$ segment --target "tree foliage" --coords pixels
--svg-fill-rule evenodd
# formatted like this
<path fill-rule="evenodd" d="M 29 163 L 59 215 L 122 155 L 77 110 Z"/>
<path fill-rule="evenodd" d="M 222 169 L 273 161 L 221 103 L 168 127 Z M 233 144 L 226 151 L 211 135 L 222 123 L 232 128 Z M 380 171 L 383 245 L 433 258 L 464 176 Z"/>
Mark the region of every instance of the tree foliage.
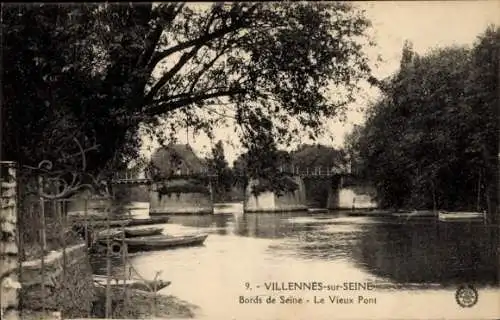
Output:
<path fill-rule="evenodd" d="M 61 159 L 61 150 L 71 155 L 68 137 L 73 136 L 92 151 L 87 156 L 88 170 L 101 171 L 106 164 L 111 168 L 137 158 L 142 133 L 156 136 L 161 142 L 185 126 L 210 133 L 212 129 L 231 121 L 238 125 L 238 135 L 250 153 L 259 153 L 272 144 L 288 143 L 301 132 L 309 133 L 312 137 L 320 135 L 323 121 L 340 113 L 353 98 L 360 80 L 369 77 L 368 61 L 361 49 L 369 23 L 359 11 L 348 3 L 250 3 L 232 2 L 197 5 L 184 3 L 98 4 L 73 5 L 41 4 L 32 5 L 10 4 L 3 5 L 3 87 L 4 101 L 2 158 L 32 165 L 43 159 Z M 342 88 L 346 94 L 329 95 L 328 88 Z"/>
<path fill-rule="evenodd" d="M 319 144 L 314 145 L 304 144 L 299 146 L 291 152 L 291 157 L 293 166 L 302 172 L 316 172 L 320 169 L 323 174 L 330 170 L 347 171 L 347 158 L 345 151 Z M 305 179 L 304 184 L 305 182 L 306 197 L 308 201 L 308 205 L 316 207 L 326 207 L 329 194 L 332 188 L 332 177 L 324 177 L 313 179 Z"/>
<path fill-rule="evenodd" d="M 211 150 L 211 155 L 206 159 L 209 172 L 210 172 L 216 175 L 212 180 L 212 191 L 214 195 L 215 200 L 218 201 L 226 198 L 226 194 L 230 192 L 233 185 L 233 176 L 232 171 L 229 167 L 224 152 L 224 147 L 223 143 L 220 139 Z"/>
<path fill-rule="evenodd" d="M 496 188 L 498 173 L 498 89 L 500 30 L 491 26 L 480 37 L 472 49 L 461 47 L 451 47 L 438 49 L 421 57 L 412 52 L 409 44 L 404 45 L 400 71 L 383 83 L 384 95 L 373 107 L 364 127 L 357 130 L 350 138 L 351 152 L 357 155 L 363 173 L 376 183 L 378 194 L 383 205 L 398 207 L 481 210 L 485 209 L 496 210 Z"/>
<path fill-rule="evenodd" d="M 91 84 L 90 63 L 82 58 L 89 55 L 89 48 L 78 39 L 89 35 L 85 23 L 90 17 L 91 7 L 77 6 L 73 7 L 2 5 L 2 52 L 2 91 L 3 95 L 2 116 L 2 159 L 17 161 L 21 164 L 37 165 L 42 159 L 59 163 L 64 162 L 72 166 L 82 159 L 63 160 L 78 152 L 74 139 L 80 142 L 85 150 L 92 149 L 95 145 L 94 136 L 86 134 L 87 125 L 83 113 L 87 99 L 91 97 Z M 100 126 L 105 117 L 96 118 L 92 121 L 94 126 Z M 108 138 L 112 138 L 113 132 L 111 126 Z"/>
<path fill-rule="evenodd" d="M 268 191 L 273 191 L 280 194 L 280 191 L 293 191 L 297 188 L 297 184 L 290 178 L 293 174 L 293 170 L 298 170 L 303 173 L 308 171 L 312 174 L 316 169 L 321 168 L 322 173 L 336 168 L 342 170 L 347 169 L 347 159 L 344 150 L 338 150 L 334 148 L 319 144 L 314 145 L 302 144 L 290 152 L 277 149 L 274 145 L 267 148 L 273 152 L 263 154 L 256 151 L 254 153 L 246 152 L 236 159 L 233 165 L 233 171 L 237 182 L 241 185 L 248 184 L 247 177 L 258 177 L 258 172 L 265 172 L 260 179 L 261 183 L 256 188 L 257 192 Z M 329 182 L 321 181 L 311 181 L 306 187 L 309 197 L 313 198 L 313 202 L 322 203 L 326 202 L 327 195 L 331 187 Z"/>
<path fill-rule="evenodd" d="M 285 167 L 291 167 L 291 160 L 290 155 L 287 151 L 279 150 L 275 142 L 272 137 L 264 134 L 256 135 L 255 136 L 257 144 L 248 146 L 248 151 L 244 153 L 236 160 L 234 165 L 235 176 L 244 175 L 237 182 L 246 188 L 249 179 L 255 179 L 259 182 L 252 187 L 252 193 L 256 195 L 262 192 L 271 191 L 279 195 L 285 192 L 294 192 L 298 186 L 291 178 L 291 173 L 279 169 Z"/>
<path fill-rule="evenodd" d="M 344 150 L 340 150 L 320 144 L 312 145 L 305 144 L 297 146 L 299 147 L 291 153 L 292 162 L 295 167 L 302 171 L 308 170 L 312 171 L 319 167 L 324 172 L 334 169 L 345 170 L 347 166 L 347 157 Z"/>

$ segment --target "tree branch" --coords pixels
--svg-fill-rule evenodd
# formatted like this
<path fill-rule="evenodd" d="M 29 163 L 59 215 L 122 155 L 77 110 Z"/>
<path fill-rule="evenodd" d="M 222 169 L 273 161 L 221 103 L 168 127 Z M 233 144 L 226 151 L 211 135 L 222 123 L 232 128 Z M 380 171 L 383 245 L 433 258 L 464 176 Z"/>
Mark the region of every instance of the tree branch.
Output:
<path fill-rule="evenodd" d="M 148 93 L 145 98 L 146 104 L 153 100 L 154 97 L 163 86 L 183 67 L 190 59 L 196 55 L 199 50 L 204 44 L 199 44 L 192 49 L 192 50 L 188 52 L 183 54 L 177 63 L 165 74 L 160 78 L 156 84 L 152 87 Z"/>
<path fill-rule="evenodd" d="M 204 35 L 209 34 L 210 28 L 210 27 L 215 19 L 217 15 L 217 10 L 215 9 L 219 9 L 221 8 L 221 4 L 215 4 L 213 8 L 209 18 L 207 19 L 207 23 L 206 25 Z"/>
<path fill-rule="evenodd" d="M 208 94 L 208 92 L 213 92 L 218 90 L 222 91 L 226 90 L 228 92 L 227 87 L 213 87 L 202 91 L 194 93 L 186 92 L 168 96 L 167 97 L 163 99 L 159 99 L 155 102 L 164 101 L 170 101 L 193 96 L 197 95 Z"/>
<path fill-rule="evenodd" d="M 139 65 L 142 67 L 147 67 L 154 56 L 154 52 L 162 34 L 164 29 L 164 25 L 158 24 L 153 29 L 147 37 L 145 43 L 146 43 L 146 47 L 143 52 L 139 61 Z M 172 23 L 185 5 L 183 2 L 182 4 L 178 5 L 177 4 L 169 6 L 165 15 L 169 18 L 166 23 L 167 25 Z M 161 11 L 161 8 L 156 9 Z M 155 17 L 159 14 L 152 16 Z"/>
<path fill-rule="evenodd" d="M 213 98 L 227 96 L 232 96 L 238 94 L 244 94 L 247 90 L 239 89 L 230 89 L 228 90 L 215 92 L 211 93 L 207 93 L 198 95 L 192 95 L 184 94 L 175 96 L 178 97 L 184 96 L 186 97 L 173 101 L 162 101 L 158 101 L 151 107 L 146 109 L 143 113 L 147 116 L 157 115 L 172 111 L 181 107 L 194 103 Z M 175 97 L 169 97 L 171 98 L 168 100 L 171 100 Z"/>
<path fill-rule="evenodd" d="M 202 69 L 197 73 L 190 86 L 187 92 L 190 94 L 192 93 L 196 85 L 206 71 L 207 72 L 215 63 L 226 51 L 226 50 L 229 46 L 230 45 L 225 45 L 221 50 L 211 61 L 203 65 Z"/>
<path fill-rule="evenodd" d="M 230 115 L 224 114 L 226 113 L 221 113 L 217 111 L 212 108 L 207 108 L 207 110 L 209 113 L 213 113 L 221 117 L 223 117 L 234 120 L 237 120 L 236 117 Z"/>
<path fill-rule="evenodd" d="M 154 51 L 158 42 L 163 31 L 163 28 L 160 26 L 156 26 L 145 39 L 145 46 L 146 46 L 138 61 L 139 68 L 140 67 L 145 67 L 147 62 L 150 61 L 154 53 Z"/>
<path fill-rule="evenodd" d="M 203 44 L 218 38 L 235 31 L 248 25 L 249 25 L 249 22 L 243 21 L 240 19 L 231 25 L 222 28 L 218 30 L 211 33 L 204 33 L 200 37 L 180 43 L 174 46 L 159 52 L 157 52 L 151 60 L 150 67 L 154 68 L 160 61 L 172 54 L 179 51 L 186 49 L 195 45 Z M 210 24 L 213 22 L 212 20 Z"/>

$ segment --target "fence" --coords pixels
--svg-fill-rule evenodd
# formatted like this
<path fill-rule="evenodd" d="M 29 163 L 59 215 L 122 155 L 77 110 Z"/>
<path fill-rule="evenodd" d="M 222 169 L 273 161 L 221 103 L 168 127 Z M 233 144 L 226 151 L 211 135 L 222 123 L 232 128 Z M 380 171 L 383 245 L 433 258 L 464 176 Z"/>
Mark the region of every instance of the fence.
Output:
<path fill-rule="evenodd" d="M 313 176 L 328 177 L 332 176 L 350 174 L 350 170 L 335 167 L 331 168 L 323 167 L 309 167 L 287 166 L 282 166 L 278 167 L 279 172 L 280 172 L 292 175 L 309 177 Z M 117 183 L 128 181 L 147 182 L 151 180 L 148 173 L 144 172 L 139 172 L 136 170 L 132 170 L 114 174 L 113 181 Z M 217 177 L 217 173 L 207 168 L 205 168 L 198 170 L 190 170 L 187 168 L 177 170 L 173 170 L 168 176 L 175 177 L 203 176 L 208 177 Z M 237 172 L 236 175 L 245 176 L 245 173 Z"/>
<path fill-rule="evenodd" d="M 127 282 L 133 276 L 142 278 L 134 269 L 130 267 L 126 250 L 117 258 L 111 251 L 111 243 L 114 239 L 111 224 L 112 194 L 108 193 L 97 197 L 93 196 L 96 192 L 79 193 L 80 185 L 70 184 L 61 186 L 61 179 L 52 179 L 48 176 L 17 168 L 13 162 L 2 162 L 0 179 L 1 197 L 1 256 L 2 262 L 0 270 L 1 290 L 1 319 L 26 319 L 82 317 L 127 317 L 130 312 L 129 293 Z M 98 241 L 104 249 L 100 258 L 106 262 L 105 284 L 97 285 L 94 281 L 93 268 L 90 260 Z M 111 288 L 112 280 L 117 278 L 116 272 L 112 272 L 112 260 L 116 262 L 119 258 L 124 271 L 119 278 L 123 285 L 118 291 Z M 151 300 L 151 310 L 154 315 L 156 299 Z M 75 194 L 83 195 L 75 198 Z"/>

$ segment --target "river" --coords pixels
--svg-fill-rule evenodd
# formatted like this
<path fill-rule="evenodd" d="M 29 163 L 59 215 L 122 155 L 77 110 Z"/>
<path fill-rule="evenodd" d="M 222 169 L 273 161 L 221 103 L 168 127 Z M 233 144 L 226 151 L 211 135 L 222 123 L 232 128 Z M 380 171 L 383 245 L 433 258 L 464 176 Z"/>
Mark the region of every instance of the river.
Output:
<path fill-rule="evenodd" d="M 164 227 L 164 233 L 179 234 L 202 231 L 210 234 L 203 246 L 136 254 L 130 258 L 130 265 L 143 277 L 152 279 L 159 270 L 162 278 L 173 282 L 160 293 L 171 294 L 201 307 L 196 318 L 203 319 L 330 319 L 446 318 L 463 319 L 500 317 L 499 262 L 497 251 L 489 246 L 499 233 L 481 223 L 443 223 L 431 218 L 422 218 L 400 222 L 386 218 L 364 217 L 350 217 L 344 212 L 332 212 L 314 215 L 304 212 L 282 214 L 242 214 L 240 205 L 232 205 L 212 216 L 174 216 Z M 325 285 L 342 285 L 346 282 L 371 282 L 377 287 L 373 290 L 272 291 L 265 288 L 272 282 L 301 282 L 317 281 Z M 459 307 L 455 299 L 456 288 L 463 283 L 473 283 L 479 294 L 478 303 L 470 308 Z M 302 298 L 303 304 L 280 304 L 280 296 Z M 352 304 L 341 304 L 328 302 L 329 296 L 354 299 Z M 256 300 L 259 295 L 262 303 L 240 303 L 241 296 Z M 93 263 L 97 273 L 106 272 L 101 260 Z M 124 269 L 119 261 L 114 261 L 113 273 L 121 273 Z M 265 300 L 269 295 L 276 298 L 276 304 L 267 304 Z M 147 216 L 147 210 L 139 207 L 134 213 Z"/>

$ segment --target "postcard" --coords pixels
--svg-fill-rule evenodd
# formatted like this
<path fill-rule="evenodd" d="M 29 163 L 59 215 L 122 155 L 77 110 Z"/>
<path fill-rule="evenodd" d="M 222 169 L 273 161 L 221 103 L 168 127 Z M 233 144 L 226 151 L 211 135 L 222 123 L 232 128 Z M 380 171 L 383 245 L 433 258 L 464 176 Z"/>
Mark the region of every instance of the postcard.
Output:
<path fill-rule="evenodd" d="M 354 2 L 191 2 L 51 4 L 2 4 L 2 69 L 0 158 L 1 226 L 1 315 L 3 319 L 212 319 L 222 320 L 377 319 L 500 319 L 499 150 L 500 1 L 358 1 Z"/>

